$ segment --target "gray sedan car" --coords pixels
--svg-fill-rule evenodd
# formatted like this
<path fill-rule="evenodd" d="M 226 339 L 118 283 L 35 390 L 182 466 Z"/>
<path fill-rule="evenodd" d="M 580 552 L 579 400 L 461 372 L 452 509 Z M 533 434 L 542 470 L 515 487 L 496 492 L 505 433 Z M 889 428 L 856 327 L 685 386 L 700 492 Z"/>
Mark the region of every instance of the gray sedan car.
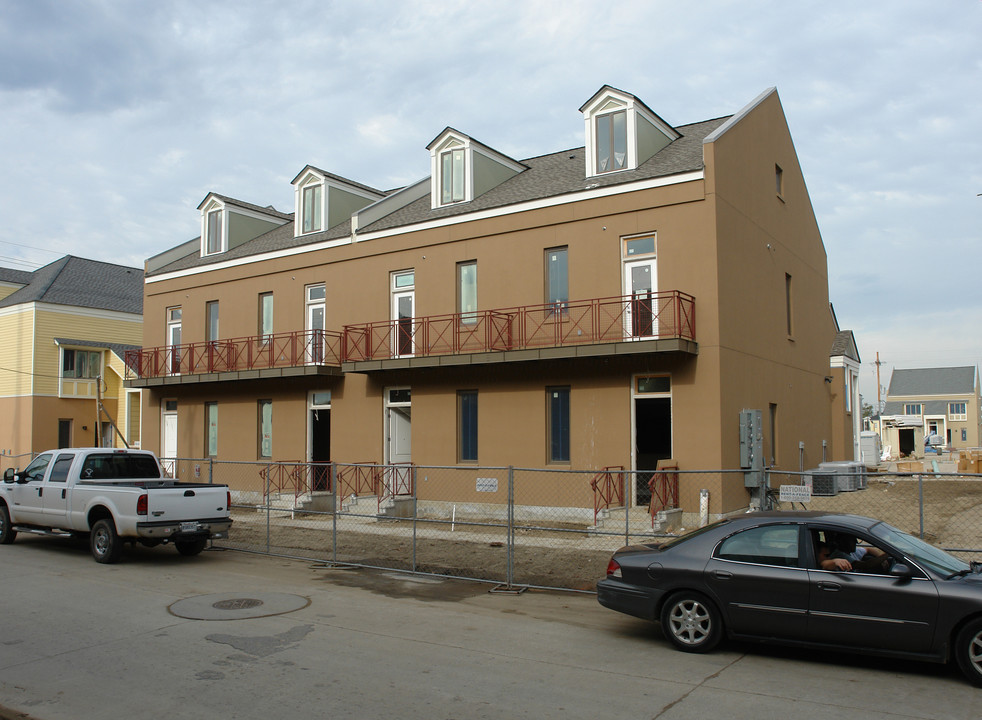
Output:
<path fill-rule="evenodd" d="M 760 512 L 724 519 L 664 543 L 624 547 L 612 555 L 605 578 L 597 583 L 598 599 L 602 606 L 644 619 L 660 621 L 665 637 L 682 651 L 707 652 L 725 637 L 939 662 L 954 660 L 972 683 L 982 688 L 982 564 L 965 562 L 909 534 L 872 518 L 816 512 Z"/>

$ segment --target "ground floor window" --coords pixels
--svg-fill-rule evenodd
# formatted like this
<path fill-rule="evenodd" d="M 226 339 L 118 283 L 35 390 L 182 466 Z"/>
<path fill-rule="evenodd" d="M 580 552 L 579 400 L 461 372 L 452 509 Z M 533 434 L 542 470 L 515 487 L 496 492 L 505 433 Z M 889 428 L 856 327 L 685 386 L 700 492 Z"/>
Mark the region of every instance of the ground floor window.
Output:
<path fill-rule="evenodd" d="M 477 462 L 478 458 L 478 392 L 474 390 L 458 391 L 458 462 Z"/>
<path fill-rule="evenodd" d="M 570 462 L 570 387 L 549 387 L 547 391 L 547 416 L 548 458 L 549 462 Z"/>
<path fill-rule="evenodd" d="M 217 446 L 218 440 L 217 434 L 218 432 L 218 402 L 205 402 L 205 452 L 208 457 L 215 457 L 219 454 Z"/>
<path fill-rule="evenodd" d="M 258 400 L 259 454 L 260 459 L 272 459 L 272 400 Z"/>

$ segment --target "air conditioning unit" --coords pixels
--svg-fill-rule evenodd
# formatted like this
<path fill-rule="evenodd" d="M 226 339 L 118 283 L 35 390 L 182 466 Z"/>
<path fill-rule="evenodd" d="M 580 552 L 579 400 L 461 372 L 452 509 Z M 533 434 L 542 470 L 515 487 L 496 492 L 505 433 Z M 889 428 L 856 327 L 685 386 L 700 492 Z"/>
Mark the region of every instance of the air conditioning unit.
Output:
<path fill-rule="evenodd" d="M 804 477 L 804 484 L 812 486 L 812 496 L 834 496 L 838 494 L 839 490 L 838 485 L 840 474 L 832 470 L 814 469 L 807 472 Z"/>

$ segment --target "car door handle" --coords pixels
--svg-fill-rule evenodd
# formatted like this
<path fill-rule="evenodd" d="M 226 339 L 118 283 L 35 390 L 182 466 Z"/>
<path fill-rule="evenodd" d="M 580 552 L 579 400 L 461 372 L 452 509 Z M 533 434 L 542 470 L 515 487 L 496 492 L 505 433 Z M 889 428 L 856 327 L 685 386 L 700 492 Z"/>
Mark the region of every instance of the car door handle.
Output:
<path fill-rule="evenodd" d="M 40 486 L 37 490 L 38 494 L 38 497 L 42 497 L 43 495 L 43 488 L 40 488 Z"/>
<path fill-rule="evenodd" d="M 837 592 L 841 587 L 838 583 L 822 581 L 817 584 L 817 587 L 821 590 L 833 592 Z"/>
<path fill-rule="evenodd" d="M 723 580 L 727 580 L 733 578 L 732 573 L 726 571 L 718 570 L 714 570 L 714 576 L 718 579 Z"/>

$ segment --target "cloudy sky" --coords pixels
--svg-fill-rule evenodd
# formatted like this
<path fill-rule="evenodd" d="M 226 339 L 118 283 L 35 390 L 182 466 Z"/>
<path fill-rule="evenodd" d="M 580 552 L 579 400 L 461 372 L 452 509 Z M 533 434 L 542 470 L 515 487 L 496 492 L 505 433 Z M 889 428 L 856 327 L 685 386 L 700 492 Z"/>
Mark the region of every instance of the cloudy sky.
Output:
<path fill-rule="evenodd" d="M 861 390 L 867 401 L 876 402 L 876 355 L 885 387 L 893 367 L 977 365 L 982 361 L 982 4 L 979 0 L 739 0 L 579 2 L 568 0 L 398 2 L 306 0 L 0 0 L 0 266 L 31 270 L 67 254 L 139 266 L 145 259 L 198 235 L 198 203 L 211 191 L 287 211 L 293 208 L 292 178 L 308 163 L 378 188 L 395 188 L 429 174 L 428 143 L 448 124 L 517 159 L 583 145 L 580 105 L 605 83 L 632 93 L 676 126 L 734 113 L 770 86 L 778 87 L 828 252 L 831 297 L 840 325 L 855 332 L 863 362 Z"/>

